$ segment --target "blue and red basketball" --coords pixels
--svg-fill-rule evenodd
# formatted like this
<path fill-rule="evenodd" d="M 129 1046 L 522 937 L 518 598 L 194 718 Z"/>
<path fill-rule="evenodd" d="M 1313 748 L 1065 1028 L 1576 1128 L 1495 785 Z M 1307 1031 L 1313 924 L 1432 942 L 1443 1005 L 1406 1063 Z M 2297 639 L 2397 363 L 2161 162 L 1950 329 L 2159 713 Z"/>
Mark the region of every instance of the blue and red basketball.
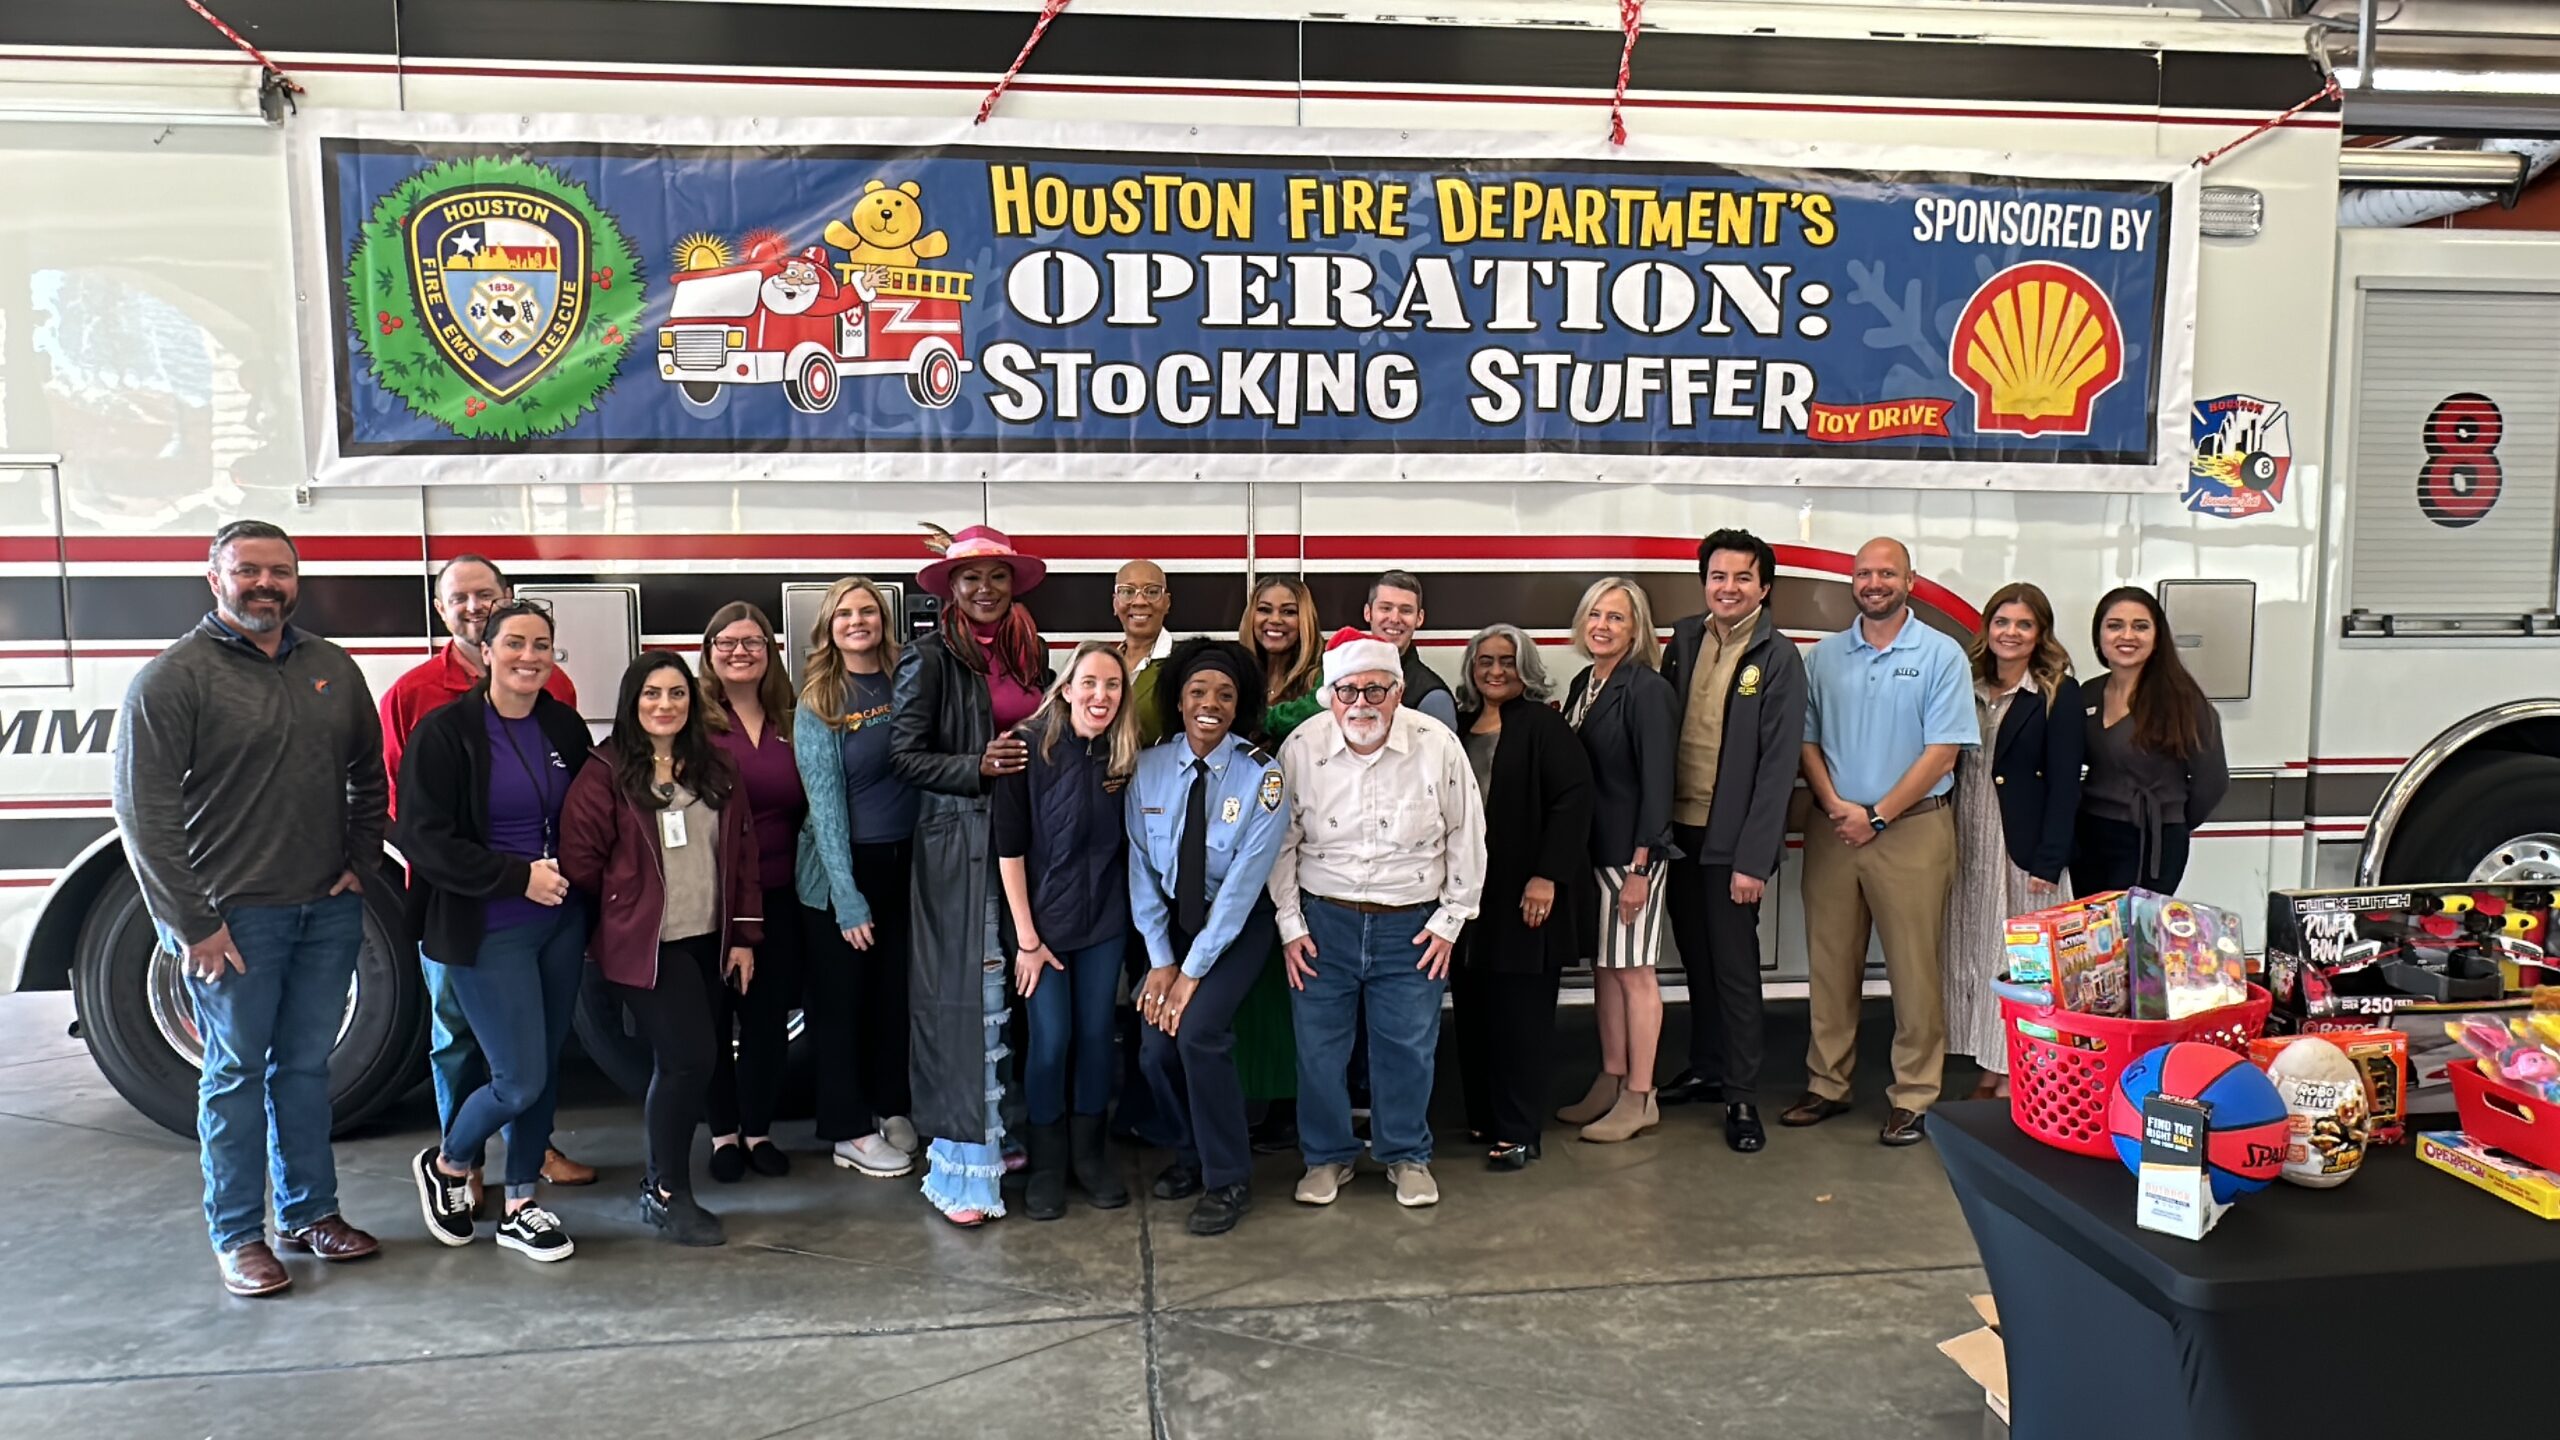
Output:
<path fill-rule="evenodd" d="M 2108 1104 L 2108 1128 L 2118 1156 L 2129 1169 L 2140 1168 L 2143 1102 L 2156 1092 L 2199 1101 L 2210 1107 L 2206 1158 L 2216 1201 L 2224 1203 L 2265 1186 L 2281 1172 L 2287 1137 L 2287 1109 L 2273 1082 L 2239 1053 L 2211 1043 L 2188 1041 L 2153 1049 L 2126 1067 Z"/>

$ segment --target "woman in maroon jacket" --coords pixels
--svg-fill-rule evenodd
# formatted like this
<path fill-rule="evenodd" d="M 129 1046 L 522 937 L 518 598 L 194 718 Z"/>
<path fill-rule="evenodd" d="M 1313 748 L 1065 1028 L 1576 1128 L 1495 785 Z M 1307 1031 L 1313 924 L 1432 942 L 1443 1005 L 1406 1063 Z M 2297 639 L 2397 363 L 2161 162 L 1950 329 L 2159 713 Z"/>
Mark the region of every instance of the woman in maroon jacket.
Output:
<path fill-rule="evenodd" d="M 693 1200 L 689 1162 L 694 1129 L 702 1121 L 714 1060 L 715 993 L 725 982 L 744 992 L 754 979 L 754 948 L 762 939 L 762 894 L 750 806 L 733 761 L 712 741 L 706 700 L 697 703 L 690 669 L 671 652 L 651 651 L 635 660 L 624 676 L 613 732 L 572 786 L 563 810 L 560 864 L 564 876 L 600 903 L 590 953 L 653 1051 L 654 1068 L 645 1106 L 650 1161 L 641 1214 L 665 1238 L 685 1245 L 719 1245 L 726 1240 L 720 1221 Z"/>

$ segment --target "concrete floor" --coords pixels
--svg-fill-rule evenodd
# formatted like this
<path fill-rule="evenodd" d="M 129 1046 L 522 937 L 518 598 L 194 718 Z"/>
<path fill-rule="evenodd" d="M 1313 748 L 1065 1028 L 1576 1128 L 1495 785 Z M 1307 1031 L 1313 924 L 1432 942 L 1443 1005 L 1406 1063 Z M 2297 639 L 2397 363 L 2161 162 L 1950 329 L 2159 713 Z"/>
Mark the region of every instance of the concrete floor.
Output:
<path fill-rule="evenodd" d="M 563 1111 L 562 1148 L 606 1169 L 599 1186 L 551 1193 L 580 1250 L 568 1263 L 542 1268 L 481 1241 L 451 1250 L 425 1238 L 404 1164 L 433 1131 L 432 1106 L 415 1101 L 338 1150 L 344 1213 L 386 1240 L 382 1257 L 337 1268 L 297 1259 L 290 1293 L 252 1302 L 223 1294 L 203 1240 L 196 1150 L 125 1107 L 66 1033 L 66 996 L 0 996 L 0 1436 L 449 1436 L 451 1427 L 560 1436 L 907 1437 L 1468 1436 L 1969 1437 L 1980 1433 L 1981 1396 L 1933 1346 L 1975 1323 L 1965 1297 L 1984 1286 L 1972 1243 L 1930 1149 L 1884 1150 L 1863 1111 L 1739 1157 L 1721 1145 L 1716 1107 L 1671 1111 L 1656 1134 L 1613 1148 L 1550 1139 L 1548 1158 L 1522 1175 L 1487 1174 L 1442 1113 L 1441 1206 L 1404 1213 L 1369 1171 L 1328 1211 L 1291 1205 L 1295 1157 L 1266 1157 L 1257 1176 L 1258 1208 L 1234 1235 L 1201 1241 L 1181 1230 L 1188 1201 L 958 1232 L 933 1216 L 908 1181 L 865 1181 L 804 1152 L 790 1178 L 702 1188 L 730 1223 L 726 1249 L 688 1252 L 655 1243 L 632 1213 L 641 1143 L 635 1107 L 587 1086 Z M 1588 1009 L 1567 1011 L 1568 1089 L 1579 1094 L 1594 1050 Z M 1802 1006 L 1773 1014 L 1772 1054 L 1801 1055 Z M 1880 1084 L 1885 1016 L 1871 1010 L 1865 1082 Z M 804 1121 L 781 1128 L 786 1149 L 813 1149 Z M 1790 1062 L 1769 1091 L 1782 1104 L 1801 1077 Z"/>

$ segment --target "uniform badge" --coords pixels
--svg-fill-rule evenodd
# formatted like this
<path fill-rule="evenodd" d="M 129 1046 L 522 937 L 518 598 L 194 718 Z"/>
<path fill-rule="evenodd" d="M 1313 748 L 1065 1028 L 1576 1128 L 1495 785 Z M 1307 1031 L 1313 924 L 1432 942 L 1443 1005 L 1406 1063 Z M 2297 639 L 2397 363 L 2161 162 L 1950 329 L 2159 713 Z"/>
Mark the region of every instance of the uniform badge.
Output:
<path fill-rule="evenodd" d="M 1267 812 L 1276 812 L 1281 802 L 1283 787 L 1283 773 L 1277 769 L 1270 769 L 1264 774 L 1258 796 L 1261 807 Z"/>
<path fill-rule="evenodd" d="M 1240 819 L 1242 811 L 1242 802 L 1239 797 L 1229 796 L 1224 799 L 1221 814 L 1222 823 L 1232 825 Z"/>
<path fill-rule="evenodd" d="M 1758 695 L 1762 678 L 1761 668 L 1755 665 L 1745 666 L 1739 677 L 1737 690 L 1739 694 L 1746 697 Z"/>

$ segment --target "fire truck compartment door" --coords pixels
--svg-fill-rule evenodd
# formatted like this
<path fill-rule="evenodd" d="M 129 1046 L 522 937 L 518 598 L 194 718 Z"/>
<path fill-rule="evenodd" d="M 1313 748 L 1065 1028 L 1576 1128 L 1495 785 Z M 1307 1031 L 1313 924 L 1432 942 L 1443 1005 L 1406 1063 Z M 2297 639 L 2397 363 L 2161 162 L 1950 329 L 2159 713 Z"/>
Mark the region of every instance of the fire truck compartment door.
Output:
<path fill-rule="evenodd" d="M 790 582 L 782 586 L 782 614 L 779 621 L 788 661 L 788 672 L 796 687 L 802 678 L 804 661 L 820 618 L 820 608 L 832 583 Z M 899 582 L 878 582 L 890 612 L 886 618 L 890 635 L 904 635 L 905 588 Z"/>
<path fill-rule="evenodd" d="M 2248 580 L 2188 579 L 2160 581 L 2158 591 L 2180 659 L 2209 699 L 2216 701 L 2245 700 L 2251 693 L 2256 607 L 2256 584 Z"/>
<path fill-rule="evenodd" d="M 837 350 L 841 358 L 858 359 L 867 357 L 867 339 L 871 328 L 865 323 L 865 306 L 857 301 L 838 315 L 839 331 Z"/>
<path fill-rule="evenodd" d="M 59 456 L 0 454 L 0 518 L 0 537 L 22 542 L 28 561 L 0 582 L 0 594 L 8 598 L 0 608 L 0 664 L 0 688 L 63 688 L 73 684 L 67 576 L 62 525 L 63 506 Z"/>
<path fill-rule="evenodd" d="M 516 587 L 519 597 L 541 600 L 553 607 L 556 661 L 576 686 L 581 714 L 593 728 L 611 725 L 623 674 L 640 649 L 640 604 L 637 584 L 529 584 Z"/>

